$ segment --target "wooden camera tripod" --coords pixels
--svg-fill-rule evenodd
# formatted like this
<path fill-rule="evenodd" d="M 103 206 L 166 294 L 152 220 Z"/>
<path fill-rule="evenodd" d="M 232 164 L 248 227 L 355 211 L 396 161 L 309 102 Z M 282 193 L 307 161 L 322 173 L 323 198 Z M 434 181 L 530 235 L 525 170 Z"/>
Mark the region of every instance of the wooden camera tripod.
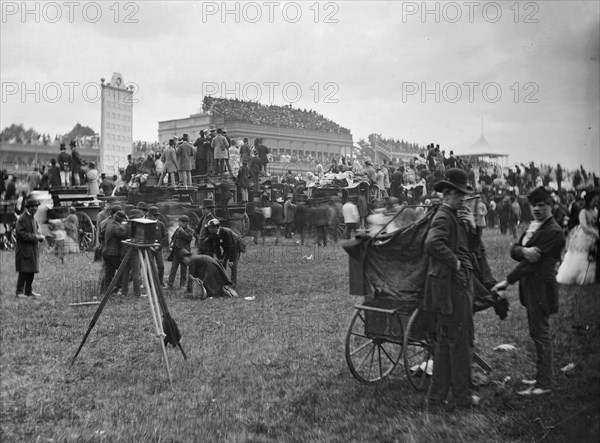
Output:
<path fill-rule="evenodd" d="M 156 335 L 159 339 L 170 383 L 172 383 L 172 378 L 166 350 L 166 341 L 178 346 L 185 359 L 187 357 L 180 343 L 180 335 L 177 327 L 169 313 L 159 280 L 156 265 L 149 251 L 149 248 L 160 247 L 160 244 L 144 244 L 136 243 L 130 240 L 124 240 L 123 244 L 128 245 L 128 250 L 111 282 L 105 292 L 103 298 L 94 315 L 80 345 L 71 362 L 72 366 L 79 354 L 114 289 L 116 286 L 133 254 L 137 254 L 140 262 L 142 281 L 148 293 L 147 297 L 155 327 Z"/>

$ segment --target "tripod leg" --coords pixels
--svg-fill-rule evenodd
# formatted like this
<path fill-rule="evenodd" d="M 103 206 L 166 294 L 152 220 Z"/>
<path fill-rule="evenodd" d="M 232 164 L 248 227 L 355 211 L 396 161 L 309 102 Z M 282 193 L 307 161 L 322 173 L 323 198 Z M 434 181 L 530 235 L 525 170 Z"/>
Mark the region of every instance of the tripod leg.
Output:
<path fill-rule="evenodd" d="M 162 328 L 161 319 L 156 317 L 160 312 L 158 306 L 155 306 L 155 295 L 153 292 L 148 279 L 149 264 L 146 260 L 144 255 L 141 250 L 138 250 L 139 257 L 142 270 L 142 275 L 145 287 L 147 288 L 149 293 L 147 298 L 149 302 L 151 311 L 155 326 L 156 332 L 160 342 L 165 362 L 170 383 L 172 384 L 172 378 L 165 345 L 163 339 L 165 335 Z"/>
<path fill-rule="evenodd" d="M 156 289 L 157 300 L 161 307 L 163 314 L 167 318 L 174 322 L 171 318 L 162 289 L 159 283 L 158 275 L 158 271 L 155 262 L 151 260 L 151 256 L 149 261 L 150 265 L 150 268 Z M 187 359 L 187 356 L 179 340 L 177 344 L 184 358 Z"/>
<path fill-rule="evenodd" d="M 71 362 L 71 367 L 79 354 L 87 339 L 98 319 L 107 302 L 109 297 L 123 273 L 130 256 L 135 252 L 131 247 L 127 252 L 116 273 L 104 294 L 103 299 L 97 309 L 84 336 L 82 341 Z"/>

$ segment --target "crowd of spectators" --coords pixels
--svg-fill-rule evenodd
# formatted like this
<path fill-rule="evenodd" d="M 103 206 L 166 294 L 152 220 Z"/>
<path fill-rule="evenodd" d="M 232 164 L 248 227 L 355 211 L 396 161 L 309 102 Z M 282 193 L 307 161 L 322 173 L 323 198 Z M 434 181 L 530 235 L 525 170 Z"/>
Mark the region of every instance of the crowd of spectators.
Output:
<path fill-rule="evenodd" d="M 350 133 L 350 130 L 339 125 L 313 110 L 299 109 L 293 108 L 291 104 L 286 106 L 266 105 L 256 102 L 235 99 L 217 98 L 205 96 L 203 102 L 203 112 L 210 112 L 214 115 L 224 116 L 225 122 L 242 122 L 260 125 L 266 125 L 297 129 L 344 133 Z"/>
<path fill-rule="evenodd" d="M 377 142 L 382 144 L 384 147 L 392 152 L 399 153 L 403 153 L 412 154 L 416 156 L 423 154 L 427 154 L 427 149 L 421 146 L 416 143 L 411 143 L 403 140 L 399 140 L 391 138 L 383 138 L 377 135 Z"/>

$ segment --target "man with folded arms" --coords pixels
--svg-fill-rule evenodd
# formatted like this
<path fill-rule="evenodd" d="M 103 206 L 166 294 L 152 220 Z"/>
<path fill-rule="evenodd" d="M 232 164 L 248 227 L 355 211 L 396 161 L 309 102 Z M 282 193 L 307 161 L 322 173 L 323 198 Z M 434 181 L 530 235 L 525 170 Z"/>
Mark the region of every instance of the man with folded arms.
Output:
<path fill-rule="evenodd" d="M 511 257 L 519 263 L 506 279 L 495 285 L 492 290 L 499 291 L 518 281 L 521 303 L 527 310 L 530 335 L 535 344 L 537 355 L 537 374 L 535 380 L 522 380 L 530 387 L 517 393 L 523 395 L 541 395 L 551 392 L 554 384 L 553 352 L 550 329 L 550 315 L 558 313 L 558 284 L 556 280 L 556 265 L 560 260 L 561 253 L 565 243 L 565 237 L 563 231 L 552 216 L 552 196 L 546 189 L 540 187 L 533 190 L 528 196 L 534 219 L 520 239 L 511 249 Z"/>

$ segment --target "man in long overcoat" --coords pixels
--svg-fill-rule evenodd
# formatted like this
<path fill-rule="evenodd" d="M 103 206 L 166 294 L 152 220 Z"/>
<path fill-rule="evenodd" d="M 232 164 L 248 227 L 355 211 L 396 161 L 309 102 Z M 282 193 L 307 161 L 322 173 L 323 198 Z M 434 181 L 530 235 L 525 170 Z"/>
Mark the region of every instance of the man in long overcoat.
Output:
<path fill-rule="evenodd" d="M 552 216 L 552 195 L 541 186 L 533 191 L 527 196 L 532 208 L 534 218 L 527 230 L 511 248 L 511 257 L 519 263 L 506 279 L 494 286 L 493 290 L 502 290 L 519 281 L 520 302 L 527 310 L 530 335 L 535 344 L 537 355 L 537 374 L 534 380 L 522 380 L 531 387 L 518 393 L 522 395 L 541 395 L 551 391 L 554 384 L 553 353 L 550 329 L 550 315 L 557 313 L 559 293 L 556 278 L 556 267 L 565 244 L 565 237 L 563 231 Z"/>
<path fill-rule="evenodd" d="M 164 169 L 159 180 L 159 185 L 163 186 L 162 185 L 166 174 L 169 174 L 171 186 L 175 187 L 177 183 L 176 182 L 175 174 L 179 168 L 178 160 L 174 146 L 176 145 L 174 139 L 170 139 L 168 147 L 164 151 L 161 158 L 164 164 Z"/>
<path fill-rule="evenodd" d="M 36 273 L 39 273 L 39 257 L 38 242 L 44 241 L 44 236 L 38 233 L 38 225 L 34 217 L 39 205 L 38 201 L 29 197 L 26 201 L 26 209 L 17 220 L 16 227 L 16 250 L 15 257 L 16 271 L 18 274 L 16 293 L 17 298 L 38 297 L 41 295 L 32 291 L 32 284 Z"/>
<path fill-rule="evenodd" d="M 189 143 L 188 138 L 188 134 L 183 134 L 183 142 L 177 149 L 177 156 L 179 164 L 178 170 L 183 186 L 192 186 L 191 171 L 194 167 L 195 159 L 194 154 L 194 150 L 193 146 Z"/>
<path fill-rule="evenodd" d="M 457 406 L 476 406 L 479 402 L 479 398 L 471 393 L 471 370 L 474 334 L 473 315 L 473 287 L 472 274 L 473 266 L 469 252 L 469 242 L 474 240 L 477 234 L 473 215 L 464 204 L 466 195 L 473 192 L 473 188 L 467 184 L 467 176 L 464 170 L 453 168 L 446 171 L 445 179 L 436 183 L 434 190 L 443 193 L 443 203 L 433 218 L 425 240 L 425 249 L 429 262 L 425 286 L 424 301 L 424 310 L 431 313 L 435 323 L 434 364 L 431 384 L 427 397 L 427 408 L 443 407 L 448 401 L 447 397 L 451 389 L 453 403 Z"/>

